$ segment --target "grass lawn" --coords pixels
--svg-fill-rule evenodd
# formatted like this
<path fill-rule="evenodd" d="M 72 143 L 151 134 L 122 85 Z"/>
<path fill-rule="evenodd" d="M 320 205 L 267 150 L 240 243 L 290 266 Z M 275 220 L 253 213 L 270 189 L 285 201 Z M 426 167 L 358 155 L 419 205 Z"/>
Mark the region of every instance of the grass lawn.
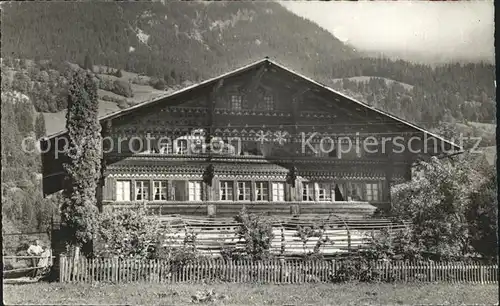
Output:
<path fill-rule="evenodd" d="M 114 304 L 143 305 L 193 305 L 191 296 L 199 291 L 214 290 L 216 294 L 224 294 L 228 297 L 208 304 L 223 305 L 374 305 L 443 304 L 452 305 L 476 304 L 487 305 L 498 304 L 498 290 L 497 285 L 471 285 L 431 284 L 330 284 L 280 285 L 238 284 L 127 284 L 118 285 L 111 284 L 93 284 L 29 283 L 31 284 L 4 284 L 4 304 Z"/>

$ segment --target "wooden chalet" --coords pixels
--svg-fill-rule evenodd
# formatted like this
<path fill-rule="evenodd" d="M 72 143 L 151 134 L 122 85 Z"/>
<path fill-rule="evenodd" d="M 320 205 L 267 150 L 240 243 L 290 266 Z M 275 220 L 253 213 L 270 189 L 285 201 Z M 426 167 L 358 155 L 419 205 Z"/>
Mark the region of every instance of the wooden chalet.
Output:
<path fill-rule="evenodd" d="M 161 215 L 194 215 L 224 217 L 233 216 L 244 206 L 251 212 L 287 215 L 328 213 L 364 215 L 373 213 L 376 207 L 384 209 L 390 208 L 389 185 L 411 180 L 411 166 L 415 159 L 461 149 L 455 145 L 415 125 L 346 96 L 266 58 L 220 76 L 166 95 L 105 116 L 101 118 L 104 154 L 102 177 L 98 190 L 101 209 L 130 207 L 135 203 L 144 203 L 155 213 Z M 48 150 L 43 156 L 44 194 L 50 194 L 62 189 L 64 178 L 62 165 L 66 159 L 60 152 L 56 159 L 55 146 L 64 146 L 66 130 L 51 136 L 41 145 Z M 412 150 L 420 148 L 423 153 L 415 153 L 389 139 L 399 136 L 402 144 L 411 139 Z M 365 150 L 364 142 L 370 142 L 370 150 Z"/>

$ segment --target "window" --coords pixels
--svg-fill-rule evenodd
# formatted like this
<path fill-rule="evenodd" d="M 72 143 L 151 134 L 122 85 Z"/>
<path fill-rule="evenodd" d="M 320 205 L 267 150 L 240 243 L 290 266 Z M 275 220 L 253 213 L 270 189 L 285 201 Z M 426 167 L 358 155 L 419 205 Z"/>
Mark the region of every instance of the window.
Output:
<path fill-rule="evenodd" d="M 167 181 L 155 181 L 153 182 L 154 190 L 153 188 L 154 194 L 154 200 L 167 200 Z"/>
<path fill-rule="evenodd" d="M 130 181 L 117 181 L 116 184 L 116 201 L 130 201 L 130 196 L 131 192 L 130 185 Z"/>
<path fill-rule="evenodd" d="M 355 182 L 350 182 L 342 184 L 339 187 L 341 191 L 344 201 L 362 201 L 363 199 L 363 188 L 364 184 Z"/>
<path fill-rule="evenodd" d="M 149 181 L 136 181 L 136 189 L 135 187 L 136 200 L 141 201 L 147 201 L 149 198 Z"/>
<path fill-rule="evenodd" d="M 345 142 L 339 143 L 338 147 L 340 148 L 338 151 L 338 158 L 341 159 L 352 159 L 361 158 L 363 154 L 362 148 L 361 141 L 357 144 L 355 140 L 353 140 L 349 143 L 350 142 Z"/>
<path fill-rule="evenodd" d="M 187 181 L 172 181 L 171 194 L 173 195 L 173 199 L 176 201 L 187 201 L 186 188 Z"/>
<path fill-rule="evenodd" d="M 220 184 L 220 200 L 233 200 L 233 182 L 229 181 L 221 181 Z"/>
<path fill-rule="evenodd" d="M 238 182 L 237 196 L 237 200 L 240 201 L 250 201 L 250 190 L 251 190 L 250 186 L 250 182 Z"/>
<path fill-rule="evenodd" d="M 309 182 L 304 182 L 303 185 L 303 196 L 302 200 L 305 201 L 314 201 L 314 184 Z"/>
<path fill-rule="evenodd" d="M 201 201 L 201 182 L 197 181 L 192 181 L 188 183 L 188 200 L 191 201 Z"/>
<path fill-rule="evenodd" d="M 378 201 L 379 199 L 379 184 L 377 183 L 367 183 L 366 186 L 366 200 L 369 201 Z"/>
<path fill-rule="evenodd" d="M 275 107 L 274 100 L 272 95 L 267 95 L 265 96 L 264 97 L 264 106 L 265 110 L 271 111 L 275 109 Z"/>
<path fill-rule="evenodd" d="M 231 104 L 231 109 L 236 110 L 241 110 L 242 108 L 242 96 L 240 95 L 231 95 L 230 106 Z"/>
<path fill-rule="evenodd" d="M 280 182 L 273 182 L 272 185 L 272 191 L 273 201 L 283 201 L 285 200 L 284 191 L 284 183 Z"/>
<path fill-rule="evenodd" d="M 187 154 L 188 152 L 188 143 L 186 139 L 177 139 L 174 144 L 175 148 L 174 147 L 176 154 Z"/>
<path fill-rule="evenodd" d="M 318 200 L 321 201 L 333 201 L 331 200 L 335 198 L 335 185 L 330 183 L 318 183 Z"/>
<path fill-rule="evenodd" d="M 268 182 L 256 182 L 256 198 L 255 196 L 256 201 L 268 201 L 269 197 Z"/>
<path fill-rule="evenodd" d="M 172 146 L 171 143 L 167 142 L 165 143 L 159 143 L 158 145 L 158 149 L 159 153 L 164 154 L 172 154 L 173 152 Z"/>

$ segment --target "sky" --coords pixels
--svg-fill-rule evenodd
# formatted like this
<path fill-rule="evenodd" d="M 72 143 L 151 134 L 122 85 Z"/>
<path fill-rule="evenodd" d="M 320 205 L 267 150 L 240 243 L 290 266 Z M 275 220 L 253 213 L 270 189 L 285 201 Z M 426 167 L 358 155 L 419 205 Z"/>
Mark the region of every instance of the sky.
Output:
<path fill-rule="evenodd" d="M 482 0 L 480 1 L 436 2 L 418 1 L 393 1 L 389 2 L 373 1 L 359 1 L 355 2 L 345 1 L 318 2 L 314 1 L 284 1 L 279 3 L 294 13 L 310 20 L 332 33 L 341 40 L 353 46 L 359 51 L 380 52 L 384 54 L 408 60 L 437 62 L 456 61 L 477 61 L 482 60 L 494 62 L 494 8 L 493 1 Z"/>

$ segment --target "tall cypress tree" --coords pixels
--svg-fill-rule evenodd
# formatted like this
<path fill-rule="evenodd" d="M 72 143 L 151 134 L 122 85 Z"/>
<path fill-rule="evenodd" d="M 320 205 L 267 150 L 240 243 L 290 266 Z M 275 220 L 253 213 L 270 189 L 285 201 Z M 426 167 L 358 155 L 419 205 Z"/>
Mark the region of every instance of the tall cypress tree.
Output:
<path fill-rule="evenodd" d="M 91 245 L 93 233 L 97 224 L 97 208 L 96 189 L 100 175 L 102 150 L 101 149 L 101 129 L 98 119 L 98 111 L 97 88 L 89 72 L 75 72 L 71 80 L 68 92 L 68 110 L 66 116 L 66 126 L 68 133 L 68 149 L 66 153 L 68 160 L 64 165 L 67 176 L 64 192 L 65 200 L 61 208 L 61 217 L 64 232 L 67 237 L 67 243 L 74 248 L 74 255 L 76 260 L 81 246 L 85 249 Z"/>

